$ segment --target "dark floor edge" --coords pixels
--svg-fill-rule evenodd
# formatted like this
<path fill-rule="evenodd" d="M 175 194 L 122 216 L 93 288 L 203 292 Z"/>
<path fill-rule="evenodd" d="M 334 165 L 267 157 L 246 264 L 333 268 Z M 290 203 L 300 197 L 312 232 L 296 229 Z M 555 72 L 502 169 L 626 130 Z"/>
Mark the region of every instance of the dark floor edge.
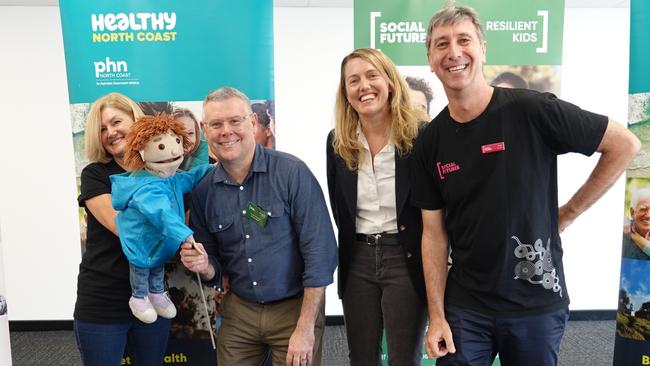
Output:
<path fill-rule="evenodd" d="M 326 326 L 337 326 L 344 325 L 344 319 L 342 315 L 338 315 L 336 316 L 326 316 Z"/>
<path fill-rule="evenodd" d="M 9 321 L 9 328 L 10 332 L 47 331 L 69 330 L 73 329 L 73 320 L 62 320 L 50 321 L 39 320 L 37 321 Z"/>
<path fill-rule="evenodd" d="M 63 320 L 47 321 L 40 320 L 36 321 L 9 321 L 9 328 L 11 332 L 34 331 L 47 331 L 70 330 L 74 329 L 72 320 Z M 591 321 L 614 320 L 616 319 L 616 310 L 578 310 L 574 311 L 570 311 L 569 321 Z M 326 316 L 326 326 L 338 326 L 344 324 L 344 318 L 340 315 L 334 316 Z"/>
<path fill-rule="evenodd" d="M 576 311 L 570 311 L 569 321 L 595 321 L 616 320 L 616 310 L 574 310 Z"/>

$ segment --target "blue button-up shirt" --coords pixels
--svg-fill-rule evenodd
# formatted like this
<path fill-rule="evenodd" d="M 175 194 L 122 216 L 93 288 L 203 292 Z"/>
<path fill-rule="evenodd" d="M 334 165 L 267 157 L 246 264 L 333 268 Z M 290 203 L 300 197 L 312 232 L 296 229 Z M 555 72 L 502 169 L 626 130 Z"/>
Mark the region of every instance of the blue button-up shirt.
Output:
<path fill-rule="evenodd" d="M 234 181 L 219 164 L 200 182 L 192 193 L 191 224 L 196 242 L 203 243 L 208 253 L 216 257 L 224 275 L 230 276 L 230 289 L 239 296 L 251 302 L 264 303 L 280 300 L 298 295 L 306 287 L 323 287 L 333 282 L 333 273 L 337 264 L 336 242 L 322 191 L 317 181 L 304 162 L 291 155 L 256 145 L 254 158 L 248 175 L 241 185 Z M 263 227 L 245 216 L 249 202 L 255 204 L 267 213 L 267 222 Z"/>

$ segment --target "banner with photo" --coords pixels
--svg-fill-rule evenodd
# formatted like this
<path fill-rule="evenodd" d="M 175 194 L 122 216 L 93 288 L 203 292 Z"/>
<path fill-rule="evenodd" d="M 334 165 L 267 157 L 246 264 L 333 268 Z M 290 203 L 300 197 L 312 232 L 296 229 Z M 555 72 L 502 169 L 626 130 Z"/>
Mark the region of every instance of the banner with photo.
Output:
<path fill-rule="evenodd" d="M 564 11 L 564 1 L 532 0 L 527 1 L 507 0 L 463 0 L 456 3 L 473 7 L 478 13 L 485 32 L 487 43 L 487 62 L 483 70 L 487 81 L 495 85 L 523 87 L 541 91 L 548 91 L 559 95 L 562 54 L 562 46 Z M 394 61 L 415 93 L 415 101 L 422 99 L 428 114 L 433 117 L 448 103 L 442 85 L 430 70 L 427 61 L 425 41 L 428 24 L 431 16 L 445 4 L 446 0 L 386 0 L 381 2 L 369 0 L 354 0 L 354 48 L 367 47 L 380 49 Z"/>
<path fill-rule="evenodd" d="M 532 0 L 527 1 L 511 0 L 463 0 L 456 3 L 473 7 L 478 13 L 483 26 L 487 43 L 487 61 L 483 71 L 487 81 L 493 85 L 524 88 L 551 92 L 559 96 L 562 57 L 564 10 L 564 1 Z M 427 59 L 426 40 L 428 24 L 432 15 L 445 4 L 446 0 L 385 0 L 380 2 L 371 0 L 354 0 L 354 48 L 368 47 L 380 49 L 394 61 L 410 86 L 412 102 L 433 118 L 448 104 L 441 82 L 430 70 Z M 428 360 L 423 350 L 422 365 L 434 365 L 436 360 Z M 387 366 L 387 354 L 383 352 L 381 361 Z M 494 365 L 501 364 L 497 356 Z"/>
<path fill-rule="evenodd" d="M 614 354 L 614 365 L 650 365 L 650 282 L 647 275 L 650 271 L 650 183 L 650 70 L 647 65 L 650 58 L 650 34 L 646 31 L 650 25 L 650 3 L 644 0 L 632 0 L 630 4 L 630 49 L 628 127 L 642 142 L 642 148 L 627 169 L 626 189 L 622 239 L 622 253 L 619 296 L 616 323 L 616 334 Z"/>
<path fill-rule="evenodd" d="M 202 101 L 209 92 L 223 86 L 235 87 L 249 96 L 260 121 L 255 139 L 265 146 L 274 148 L 273 2 L 264 0 L 238 1 L 216 0 L 157 1 L 103 0 L 99 1 L 61 0 L 60 5 L 73 133 L 73 141 L 78 185 L 81 171 L 90 162 L 85 159 L 84 134 L 87 113 L 94 100 L 111 92 L 119 92 L 136 101 L 146 114 L 181 112 L 198 122 L 202 114 Z M 209 321 L 204 314 L 202 299 L 193 276 L 178 261 L 166 265 L 166 280 L 170 295 L 179 311 L 173 322 L 165 365 L 215 364 L 215 356 L 210 339 L 210 327 L 215 327 L 216 302 L 214 288 L 204 287 L 210 310 Z M 202 161 L 208 161 L 208 142 L 197 136 L 195 158 Z M 85 250 L 85 212 L 79 209 L 82 251 Z M 122 364 L 132 364 L 128 351 Z"/>

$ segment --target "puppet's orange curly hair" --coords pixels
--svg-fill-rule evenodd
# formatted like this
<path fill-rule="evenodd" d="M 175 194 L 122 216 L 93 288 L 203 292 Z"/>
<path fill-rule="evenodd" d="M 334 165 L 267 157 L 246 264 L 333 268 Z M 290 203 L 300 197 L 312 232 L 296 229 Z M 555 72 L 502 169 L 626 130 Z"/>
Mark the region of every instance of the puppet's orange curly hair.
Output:
<path fill-rule="evenodd" d="M 172 116 L 168 114 L 163 113 L 152 116 L 144 116 L 135 120 L 127 137 L 126 149 L 124 157 L 124 163 L 130 171 L 142 169 L 145 165 L 140 155 L 139 151 L 144 149 L 147 142 L 155 136 L 171 131 L 183 139 L 183 148 L 187 150 L 192 142 L 190 140 L 183 124 Z"/>

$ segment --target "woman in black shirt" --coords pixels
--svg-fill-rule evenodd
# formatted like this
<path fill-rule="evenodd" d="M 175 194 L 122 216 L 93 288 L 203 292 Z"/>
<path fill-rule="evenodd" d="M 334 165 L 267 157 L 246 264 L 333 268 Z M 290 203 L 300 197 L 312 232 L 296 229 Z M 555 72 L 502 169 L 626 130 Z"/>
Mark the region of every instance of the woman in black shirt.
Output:
<path fill-rule="evenodd" d="M 86 246 L 79 269 L 77 296 L 74 314 L 74 324 L 76 340 L 84 365 L 121 365 L 125 347 L 135 363 L 142 365 L 161 365 L 163 361 L 171 320 L 160 317 L 152 324 L 142 323 L 133 316 L 128 304 L 131 293 L 128 262 L 122 251 L 115 222 L 117 212 L 112 208 L 110 175 L 124 172 L 123 158 L 127 135 L 133 122 L 143 114 L 140 108 L 130 99 L 122 94 L 110 93 L 96 100 L 88 114 L 85 132 L 85 146 L 86 156 L 91 162 L 81 173 L 79 205 L 85 209 L 88 220 Z"/>

